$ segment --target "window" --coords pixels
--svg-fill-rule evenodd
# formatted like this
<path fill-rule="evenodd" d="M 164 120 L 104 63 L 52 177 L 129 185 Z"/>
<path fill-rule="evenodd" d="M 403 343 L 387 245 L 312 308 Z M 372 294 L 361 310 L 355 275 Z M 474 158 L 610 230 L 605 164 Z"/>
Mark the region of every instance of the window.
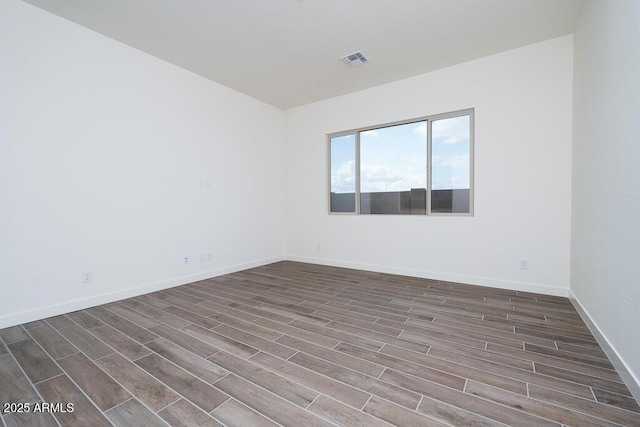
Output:
<path fill-rule="evenodd" d="M 471 215 L 473 211 L 473 109 L 339 133 L 329 135 L 330 193 L 329 212 L 334 213 L 427 215 L 448 214 Z"/>

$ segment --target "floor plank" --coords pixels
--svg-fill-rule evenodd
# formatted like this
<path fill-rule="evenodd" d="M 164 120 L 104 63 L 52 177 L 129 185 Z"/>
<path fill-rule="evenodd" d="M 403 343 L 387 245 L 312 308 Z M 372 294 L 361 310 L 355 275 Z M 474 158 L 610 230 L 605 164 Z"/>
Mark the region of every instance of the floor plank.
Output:
<path fill-rule="evenodd" d="M 285 426 L 297 427 L 303 425 L 306 427 L 325 426 L 331 425 L 330 423 L 314 415 L 276 395 L 271 393 L 249 381 L 243 379 L 233 374 L 229 375 L 216 383 L 215 386 L 231 396 L 257 411 L 264 414 L 276 422 Z"/>
<path fill-rule="evenodd" d="M 242 373 L 243 378 L 252 382 L 303 408 L 309 406 L 320 394 L 304 386 L 291 381 L 273 372 L 225 352 L 221 352 L 208 359 L 231 372 Z"/>
<path fill-rule="evenodd" d="M 382 420 L 394 426 L 403 427 L 412 427 L 416 426 L 433 427 L 440 427 L 450 425 L 445 423 L 423 415 L 399 405 L 394 404 L 376 396 L 373 396 L 363 409 L 364 412 Z"/>
<path fill-rule="evenodd" d="M 22 371 L 20 367 L 10 355 L 0 356 L 0 378 L 2 378 L 2 386 L 0 386 L 0 403 L 5 404 L 31 403 L 39 401 L 40 399 L 32 385 Z"/>
<path fill-rule="evenodd" d="M 314 413 L 340 426 L 369 427 L 389 427 L 390 424 L 368 414 L 341 403 L 328 397 L 322 395 L 310 405 L 309 410 Z"/>
<path fill-rule="evenodd" d="M 279 425 L 235 399 L 230 399 L 212 412 L 212 415 L 229 427 L 244 427 L 248 426 L 257 427 L 276 427 Z"/>
<path fill-rule="evenodd" d="M 228 396 L 196 377 L 190 374 L 158 355 L 152 354 L 136 361 L 135 363 L 159 380 L 192 402 L 207 413 L 211 411 L 228 399 Z"/>
<path fill-rule="evenodd" d="M 0 339 L 2 339 L 6 345 L 8 345 L 25 340 L 29 339 L 31 337 L 27 333 L 23 328 L 23 327 L 18 325 L 18 326 L 9 327 L 9 328 L 0 329 Z"/>
<path fill-rule="evenodd" d="M 308 369 L 318 372 L 362 390 L 381 397 L 411 409 L 415 409 L 419 403 L 420 395 L 402 386 L 397 386 L 391 383 L 352 370 L 335 363 L 332 363 L 322 359 L 302 353 L 297 353 L 290 361 Z"/>
<path fill-rule="evenodd" d="M 0 426 L 113 426 L 126 425 L 227 427 L 232 426 L 320 425 L 377 426 L 635 426 L 640 418 L 640 407 L 567 298 L 289 261 L 279 262 L 0 330 L 0 402 L 73 403 L 73 412 L 6 413 L 0 417 Z"/>
<path fill-rule="evenodd" d="M 73 404 L 73 412 L 57 413 L 53 414 L 62 426 L 78 427 L 93 426 L 97 427 L 108 426 L 112 426 L 104 415 L 86 395 L 76 387 L 66 375 L 62 375 L 40 383 L 36 386 L 45 400 L 51 402 L 69 403 Z"/>
<path fill-rule="evenodd" d="M 130 394 L 111 377 L 108 375 L 89 359 L 82 354 L 80 353 L 61 359 L 58 362 L 73 381 L 83 390 L 101 410 L 105 411 L 131 398 Z"/>
<path fill-rule="evenodd" d="M 264 353 L 259 353 L 249 359 L 251 361 L 275 372 L 293 381 L 297 382 L 333 398 L 356 408 L 361 408 L 366 402 L 370 398 L 370 394 L 351 386 L 314 371 Z"/>
<path fill-rule="evenodd" d="M 149 349 L 162 356 L 193 375 L 210 384 L 220 379 L 228 374 L 228 371 L 204 358 L 181 347 L 168 340 L 163 339 L 159 339 L 151 342 L 146 345 Z"/>
<path fill-rule="evenodd" d="M 47 324 L 43 324 L 43 326 L 34 328 L 29 330 L 29 333 L 38 343 L 53 359 L 57 359 L 77 353 L 79 351 L 77 347 L 69 342 L 68 340 L 59 334 L 60 333 Z"/>
<path fill-rule="evenodd" d="M 158 413 L 161 418 L 172 427 L 222 427 L 224 426 L 185 399 L 181 399 L 181 400 L 169 406 Z M 213 411 L 215 413 L 220 407 Z"/>
<path fill-rule="evenodd" d="M 113 353 L 113 349 L 105 344 L 87 330 L 78 325 L 68 326 L 57 330 L 70 342 L 84 353 L 90 359 L 94 360 Z"/>
<path fill-rule="evenodd" d="M 58 424 L 51 413 L 45 412 L 39 412 L 37 413 L 13 413 L 5 416 L 3 419 L 7 427 L 57 427 Z"/>
<path fill-rule="evenodd" d="M 51 358 L 32 338 L 20 341 L 7 345 L 10 351 L 18 363 L 24 370 L 27 376 L 34 384 L 56 376 L 62 373 L 59 367 Z"/>
<path fill-rule="evenodd" d="M 150 427 L 166 427 L 166 424 L 152 412 L 135 399 L 131 399 L 107 411 L 106 414 L 107 418 L 117 427 L 141 426 Z"/>
<path fill-rule="evenodd" d="M 104 342 L 108 343 L 110 347 L 131 360 L 135 360 L 151 353 L 148 349 L 110 326 L 102 324 L 102 325 L 88 329 L 91 333 Z"/>
<path fill-rule="evenodd" d="M 122 356 L 117 354 L 112 354 L 96 361 L 98 365 L 121 385 L 138 400 L 154 411 L 158 411 L 180 399 L 180 396 L 173 392 L 163 383 L 159 381 L 131 362 Z"/>

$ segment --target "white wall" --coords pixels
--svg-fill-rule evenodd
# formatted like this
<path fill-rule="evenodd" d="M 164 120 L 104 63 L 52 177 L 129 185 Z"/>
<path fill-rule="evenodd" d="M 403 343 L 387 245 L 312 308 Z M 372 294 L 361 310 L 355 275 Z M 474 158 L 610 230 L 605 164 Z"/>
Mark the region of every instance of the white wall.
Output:
<path fill-rule="evenodd" d="M 286 112 L 286 145 L 287 257 L 296 260 L 383 271 L 567 296 L 569 286 L 572 87 L 572 36 L 565 36 L 371 89 L 296 108 Z M 475 217 L 372 216 L 328 215 L 327 210 L 327 133 L 468 108 L 475 108 Z M 529 270 L 519 269 L 519 258 L 529 259 Z M 367 67 L 377 66 L 373 60 Z"/>
<path fill-rule="evenodd" d="M 636 0 L 622 0 L 614 2 L 588 1 L 582 11 L 575 33 L 574 110 L 574 125 L 571 290 L 574 297 L 624 365 L 628 374 L 627 383 L 640 401 L 640 203 L 640 85 L 640 3 Z"/>
<path fill-rule="evenodd" d="M 2 0 L 0 10 L 0 328 L 91 305 L 281 259 L 283 251 L 283 112 L 17 0 Z M 81 272 L 92 270 L 93 283 L 81 284 Z M 213 260 L 200 263 L 200 253 L 212 252 Z M 189 266 L 181 263 L 184 254 L 192 257 Z M 208 180 L 210 188 L 200 185 Z"/>

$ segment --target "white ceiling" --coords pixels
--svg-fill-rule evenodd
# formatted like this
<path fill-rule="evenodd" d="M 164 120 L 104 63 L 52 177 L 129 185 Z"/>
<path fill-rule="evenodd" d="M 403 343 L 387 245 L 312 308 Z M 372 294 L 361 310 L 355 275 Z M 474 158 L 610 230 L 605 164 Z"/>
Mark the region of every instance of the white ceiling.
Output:
<path fill-rule="evenodd" d="M 390 82 L 521 46 L 572 33 L 582 0 L 24 0 L 30 3 L 162 59 L 282 109 L 293 107 Z M 371 61 L 367 64 L 354 68 L 347 68 L 338 58 L 361 49 Z"/>

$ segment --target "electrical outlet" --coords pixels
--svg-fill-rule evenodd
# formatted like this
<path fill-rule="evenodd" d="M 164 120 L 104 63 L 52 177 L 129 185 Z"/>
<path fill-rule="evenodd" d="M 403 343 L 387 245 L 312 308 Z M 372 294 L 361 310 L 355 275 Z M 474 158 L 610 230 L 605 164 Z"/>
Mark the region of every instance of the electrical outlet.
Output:
<path fill-rule="evenodd" d="M 212 253 L 210 252 L 208 252 L 207 255 L 207 261 L 211 262 L 213 259 Z"/>
<path fill-rule="evenodd" d="M 205 262 L 206 258 L 206 254 L 205 253 L 201 253 L 200 256 L 200 262 Z"/>
<path fill-rule="evenodd" d="M 521 259 L 520 260 L 520 268 L 523 269 L 528 269 L 529 263 L 528 264 L 528 259 L 524 258 L 523 258 Z"/>
<path fill-rule="evenodd" d="M 90 271 L 86 271 L 82 273 L 82 283 L 86 284 L 92 282 L 92 272 Z"/>
<path fill-rule="evenodd" d="M 184 256 L 183 259 L 183 263 L 184 265 L 188 265 L 189 263 L 189 258 L 188 256 Z"/>

